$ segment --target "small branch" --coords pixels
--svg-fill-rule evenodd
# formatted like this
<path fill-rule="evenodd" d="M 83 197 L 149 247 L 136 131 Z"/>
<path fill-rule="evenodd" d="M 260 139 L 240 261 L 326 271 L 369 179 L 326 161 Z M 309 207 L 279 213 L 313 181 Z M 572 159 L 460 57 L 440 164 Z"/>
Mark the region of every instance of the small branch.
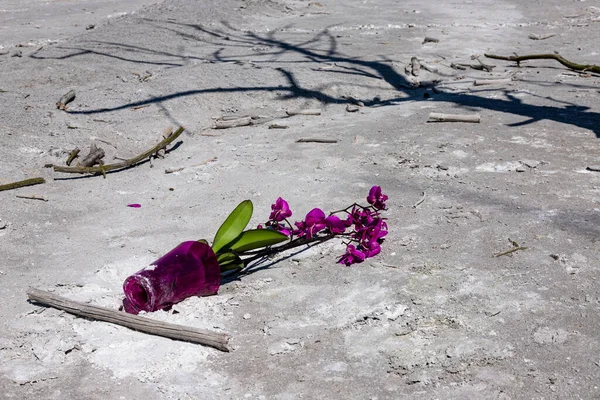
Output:
<path fill-rule="evenodd" d="M 74 173 L 99 173 L 106 174 L 106 172 L 130 167 L 151 156 L 159 150 L 164 148 L 178 138 L 185 129 L 184 127 L 179 127 L 172 135 L 166 138 L 158 144 L 145 152 L 135 157 L 119 163 L 112 164 L 94 167 L 67 167 L 52 165 L 48 165 L 53 168 L 55 172 Z"/>
<path fill-rule="evenodd" d="M 80 151 L 80 149 L 78 148 L 76 148 L 70 152 L 68 157 L 66 161 L 66 165 L 69 166 L 70 166 L 72 162 L 78 155 Z"/>
<path fill-rule="evenodd" d="M 287 110 L 286 113 L 288 116 L 303 115 L 321 115 L 321 110 L 319 109 L 305 109 L 301 110 Z"/>
<path fill-rule="evenodd" d="M 534 40 L 543 40 L 556 36 L 556 34 L 552 34 L 540 35 L 532 33 L 533 34 L 529 34 L 528 38 Z"/>
<path fill-rule="evenodd" d="M 226 352 L 230 351 L 227 345 L 229 339 L 228 335 L 211 331 L 158 321 L 102 307 L 94 306 L 70 300 L 66 298 L 44 291 L 34 288 L 29 288 L 27 295 L 30 300 L 44 305 L 53 307 L 81 317 L 112 323 L 145 333 L 184 341 L 206 345 Z"/>
<path fill-rule="evenodd" d="M 474 80 L 474 86 L 492 85 L 501 84 L 507 84 L 512 82 L 512 78 L 504 78 L 502 79 L 478 79 Z"/>
<path fill-rule="evenodd" d="M 96 146 L 93 142 L 90 147 L 89 153 L 76 165 L 79 167 L 91 167 L 97 164 L 103 165 L 101 160 L 105 155 L 105 151 L 101 148 Z"/>
<path fill-rule="evenodd" d="M 429 113 L 429 122 L 461 122 L 480 123 L 480 114 L 466 115 L 452 114 L 434 113 Z"/>
<path fill-rule="evenodd" d="M 422 196 L 422 198 L 411 207 L 416 208 L 426 200 L 426 193 L 427 192 L 423 191 Z"/>
<path fill-rule="evenodd" d="M 510 249 L 499 253 L 494 254 L 493 257 L 498 257 L 510 254 L 517 251 L 522 250 L 526 250 L 527 248 L 528 247 L 521 246 L 515 241 L 508 238 L 509 242 L 514 246 Z"/>
<path fill-rule="evenodd" d="M 46 202 L 49 200 L 43 197 L 39 197 L 34 195 L 28 196 L 20 195 L 16 195 L 17 198 L 28 199 L 36 200 L 40 200 Z"/>
<path fill-rule="evenodd" d="M 477 60 L 482 69 L 488 72 L 492 72 L 493 68 L 495 68 L 495 65 L 492 65 L 486 64 L 480 60 L 479 56 L 474 55 L 474 56 L 471 57 L 472 59 Z"/>
<path fill-rule="evenodd" d="M 75 99 L 76 95 L 76 94 L 75 90 L 70 90 L 70 91 L 63 95 L 56 104 L 57 108 L 61 110 L 65 110 L 67 109 L 66 105 Z"/>
<path fill-rule="evenodd" d="M 0 185 L 0 191 L 2 191 L 14 189 L 22 187 L 36 185 L 45 183 L 45 179 L 40 177 L 36 178 L 33 178 L 25 180 L 15 182 L 3 185 Z"/>
<path fill-rule="evenodd" d="M 289 127 L 290 126 L 282 124 L 274 123 L 269 125 L 268 129 L 288 129 Z"/>
<path fill-rule="evenodd" d="M 411 72 L 413 76 L 417 76 L 421 73 L 420 72 L 421 65 L 417 57 L 412 57 L 411 60 Z"/>
<path fill-rule="evenodd" d="M 301 138 L 297 140 L 296 139 L 296 143 L 337 143 L 338 141 L 339 140 L 331 139 L 311 138 Z"/>
<path fill-rule="evenodd" d="M 521 250 L 525 250 L 528 248 L 523 246 L 517 246 L 519 247 L 514 247 L 510 249 L 493 255 L 494 257 L 498 257 L 510 254 L 517 251 Z"/>
<path fill-rule="evenodd" d="M 215 124 L 214 129 L 225 129 L 230 128 L 250 125 L 252 120 L 251 121 L 251 117 L 247 116 L 249 117 L 245 117 L 233 119 L 226 119 L 215 121 Z"/>
<path fill-rule="evenodd" d="M 438 43 L 439 41 L 439 39 L 432 37 L 430 37 L 426 36 L 423 41 L 422 44 L 429 43 Z"/>
<path fill-rule="evenodd" d="M 561 56 L 556 54 L 536 54 L 520 56 L 504 56 L 489 54 L 485 54 L 485 57 L 489 58 L 516 62 L 519 67 L 521 61 L 540 59 L 552 59 L 557 61 L 563 65 L 573 70 L 579 71 L 599 73 L 600 75 L 600 66 L 595 65 L 583 64 L 577 64 L 567 60 Z"/>

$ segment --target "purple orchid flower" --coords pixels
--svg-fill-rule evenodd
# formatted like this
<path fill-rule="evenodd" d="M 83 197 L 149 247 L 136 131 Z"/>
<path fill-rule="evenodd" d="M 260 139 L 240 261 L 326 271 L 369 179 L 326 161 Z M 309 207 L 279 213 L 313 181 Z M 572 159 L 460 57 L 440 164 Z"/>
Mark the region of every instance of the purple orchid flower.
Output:
<path fill-rule="evenodd" d="M 388 196 L 382 193 L 382 190 L 380 186 L 373 186 L 370 190 L 369 194 L 367 198 L 367 202 L 372 205 L 378 210 L 383 210 L 386 208 L 385 201 L 387 202 Z"/>
<path fill-rule="evenodd" d="M 275 221 L 280 222 L 292 216 L 292 212 L 289 207 L 288 203 L 283 198 L 279 197 L 274 204 L 271 205 L 272 211 L 270 215 L 269 219 Z"/>
<path fill-rule="evenodd" d="M 328 216 L 330 217 L 325 218 L 325 222 L 326 226 L 332 234 L 343 234 L 348 226 L 346 222 L 342 220 L 338 217 L 334 215 Z"/>
<path fill-rule="evenodd" d="M 346 252 L 340 259 L 338 263 L 344 264 L 347 266 L 351 265 L 355 263 L 359 263 L 364 261 L 366 257 L 365 253 L 357 249 L 354 245 L 349 244 L 347 247 Z"/>
<path fill-rule="evenodd" d="M 309 212 L 306 216 L 305 220 L 300 222 L 295 222 L 295 225 L 299 228 L 293 233 L 300 237 L 305 236 L 309 239 L 322 230 L 326 227 L 325 218 L 326 220 L 325 213 L 321 209 L 315 208 Z"/>
<path fill-rule="evenodd" d="M 380 253 L 381 249 L 379 242 L 376 240 L 372 240 L 362 245 L 364 249 L 365 256 L 366 258 L 375 256 L 376 255 Z"/>
<path fill-rule="evenodd" d="M 280 222 L 272 222 L 270 221 L 266 223 L 267 228 L 270 229 L 277 231 L 284 234 L 284 235 L 289 236 L 291 235 L 292 231 L 289 227 L 279 223 Z"/>

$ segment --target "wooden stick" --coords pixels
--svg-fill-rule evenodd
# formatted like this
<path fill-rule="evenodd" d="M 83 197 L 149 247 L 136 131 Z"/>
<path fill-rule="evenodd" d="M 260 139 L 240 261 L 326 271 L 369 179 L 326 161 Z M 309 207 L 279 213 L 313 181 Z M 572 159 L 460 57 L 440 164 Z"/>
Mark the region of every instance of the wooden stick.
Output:
<path fill-rule="evenodd" d="M 303 115 L 321 115 L 321 110 L 319 109 L 304 109 L 300 110 L 287 110 L 286 113 L 288 116 Z"/>
<path fill-rule="evenodd" d="M 413 208 L 416 208 L 426 200 L 426 193 L 427 192 L 423 191 L 422 196 L 422 198 L 417 202 L 413 205 Z"/>
<path fill-rule="evenodd" d="M 94 306 L 79 302 L 73 301 L 63 297 L 35 288 L 29 288 L 27 294 L 29 299 L 38 303 L 56 308 L 81 317 L 112 323 L 145 333 L 169 338 L 184 341 L 201 344 L 212 347 L 222 351 L 229 352 L 230 350 L 227 345 L 229 338 L 227 334 L 158 321 L 118 311 L 103 307 Z"/>
<path fill-rule="evenodd" d="M 63 95 L 56 104 L 57 108 L 61 110 L 65 110 L 67 109 L 66 105 L 75 99 L 76 95 L 76 94 L 75 90 L 70 90 L 70 91 Z"/>
<path fill-rule="evenodd" d="M 517 246 L 505 251 L 498 253 L 494 254 L 493 257 L 498 257 L 510 254 L 514 252 L 527 249 L 527 247 L 521 246 Z"/>
<path fill-rule="evenodd" d="M 15 182 L 3 185 L 0 185 L 0 191 L 15 189 L 17 188 L 45 183 L 45 179 L 40 177 L 36 177 L 38 178 L 33 178 L 25 180 Z"/>
<path fill-rule="evenodd" d="M 556 36 L 556 34 L 552 34 L 540 35 L 532 33 L 533 34 L 529 34 L 528 38 L 534 40 L 543 40 Z"/>
<path fill-rule="evenodd" d="M 492 85 L 499 84 L 504 84 L 511 83 L 512 79 L 508 78 L 505 78 L 501 79 L 478 79 L 474 80 L 474 86 Z"/>
<path fill-rule="evenodd" d="M 422 44 L 429 43 L 429 42 L 434 43 L 438 43 L 439 41 L 439 39 L 432 37 L 426 36 L 423 41 Z"/>
<path fill-rule="evenodd" d="M 271 129 L 287 129 L 290 127 L 287 125 L 280 124 L 276 123 L 272 123 L 274 124 L 270 124 L 268 128 Z"/>
<path fill-rule="evenodd" d="M 29 196 L 20 195 L 16 195 L 17 198 L 28 199 L 36 200 L 40 200 L 46 202 L 49 200 L 45 198 L 33 195 Z"/>
<path fill-rule="evenodd" d="M 338 141 L 339 140 L 332 139 L 312 138 L 301 138 L 297 140 L 296 139 L 296 143 L 337 143 Z"/>
<path fill-rule="evenodd" d="M 181 135 L 185 128 L 180 126 L 173 134 L 166 138 L 158 144 L 147 151 L 135 157 L 119 163 L 93 167 L 68 167 L 58 166 L 50 164 L 49 167 L 52 167 L 56 172 L 73 173 L 102 173 L 104 176 L 108 171 L 126 168 L 132 166 L 156 153 L 159 150 L 166 147 Z"/>
<path fill-rule="evenodd" d="M 93 142 L 90 147 L 89 153 L 76 165 L 79 167 L 91 167 L 97 164 L 103 165 L 101 159 L 105 156 L 105 152 L 102 148 L 98 147 Z"/>
<path fill-rule="evenodd" d="M 250 125 L 251 123 L 251 117 L 241 117 L 243 118 L 238 118 L 230 120 L 221 120 L 215 121 L 215 125 L 214 128 L 217 129 L 225 129 L 230 128 Z"/>
<path fill-rule="evenodd" d="M 78 155 L 80 151 L 80 149 L 78 148 L 76 148 L 70 152 L 66 161 L 66 165 L 69 166 L 70 166 L 72 162 Z"/>
<path fill-rule="evenodd" d="M 411 60 L 411 72 L 413 76 L 417 76 L 420 74 L 420 70 L 421 66 L 419 61 L 417 57 L 412 57 Z"/>
<path fill-rule="evenodd" d="M 467 115 L 453 114 L 433 113 L 429 113 L 429 122 L 461 122 L 480 123 L 480 115 L 478 114 Z"/>
<path fill-rule="evenodd" d="M 596 73 L 600 73 L 600 66 L 596 65 L 582 64 L 577 64 L 567 60 L 561 56 L 556 54 L 536 54 L 520 56 L 502 56 L 490 54 L 483 54 L 489 58 L 510 61 L 515 61 L 519 67 L 521 61 L 540 59 L 552 59 L 557 61 L 563 65 L 573 70 L 580 71 L 587 71 Z"/>

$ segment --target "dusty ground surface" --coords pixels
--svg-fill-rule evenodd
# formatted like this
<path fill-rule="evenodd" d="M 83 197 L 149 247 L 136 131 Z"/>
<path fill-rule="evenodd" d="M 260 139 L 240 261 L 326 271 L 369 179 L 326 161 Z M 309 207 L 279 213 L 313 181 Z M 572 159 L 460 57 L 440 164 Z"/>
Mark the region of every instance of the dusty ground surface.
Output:
<path fill-rule="evenodd" d="M 42 175 L 48 183 L 0 193 L 0 392 L 4 398 L 29 399 L 241 399 L 385 399 L 600 398 L 600 286 L 600 173 L 585 168 L 600 165 L 600 77 L 572 72 L 553 61 L 530 61 L 517 68 L 513 63 L 480 58 L 495 67 L 492 72 L 450 69 L 450 63 L 478 63 L 471 55 L 557 52 L 576 62 L 600 64 L 600 4 L 596 1 L 314 1 L 179 0 L 141 7 L 144 2 L 37 2 L 2 3 L 0 184 Z M 31 285 L 74 299 L 117 309 L 122 299 L 122 280 L 186 239 L 212 238 L 219 224 L 239 201 L 249 198 L 256 204 L 253 225 L 267 219 L 270 204 L 280 195 L 289 201 L 298 219 L 315 206 L 330 211 L 364 199 L 370 186 L 378 184 L 389 196 L 389 233 L 380 255 L 350 269 L 335 263 L 344 246 L 333 242 L 281 260 L 268 268 L 225 282 L 218 296 L 188 299 L 173 308 L 180 313 L 155 312 L 151 318 L 231 333 L 231 353 L 139 333 L 106 323 L 89 321 L 27 302 L 25 291 Z M 106 150 L 106 161 L 137 155 L 159 141 L 166 126 L 186 126 L 179 145 L 164 158 L 106 176 L 76 177 L 43 167 L 46 163 L 63 164 L 69 151 L 95 142 Z M 289 129 L 268 129 L 270 122 L 225 130 L 212 130 L 212 117 L 230 114 L 274 118 Z M 432 112 L 481 114 L 480 124 L 426 122 Z M 438 70 L 410 78 L 404 70 L 413 55 Z M 281 118 L 289 108 L 321 108 L 322 115 Z M 56 110 L 55 101 L 72 88 L 78 95 L 66 111 Z M 474 79 L 513 77 L 512 81 L 490 86 L 474 86 Z M 492 255 L 512 248 L 511 239 L 528 248 L 496 258 Z M 295 143 L 305 137 L 335 139 L 337 143 Z M 412 86 L 433 79 L 442 80 L 433 88 Z M 544 40 L 528 39 L 529 34 L 556 35 Z M 47 202 L 15 197 L 41 195 Z M 426 35 L 440 39 L 438 43 L 422 43 Z M 346 106 L 361 103 L 358 112 L 347 112 Z M 166 174 L 165 169 L 182 167 L 181 172 Z"/>

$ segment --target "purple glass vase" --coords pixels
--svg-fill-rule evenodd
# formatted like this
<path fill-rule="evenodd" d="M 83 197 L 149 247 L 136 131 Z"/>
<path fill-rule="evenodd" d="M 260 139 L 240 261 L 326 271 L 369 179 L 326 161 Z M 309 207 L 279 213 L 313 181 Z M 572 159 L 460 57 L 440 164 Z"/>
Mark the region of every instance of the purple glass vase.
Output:
<path fill-rule="evenodd" d="M 123 289 L 126 297 L 123 302 L 125 311 L 132 314 L 137 314 L 141 311 L 154 311 L 166 308 L 190 296 L 205 296 L 217 294 L 220 284 L 220 267 L 215 254 L 210 246 L 206 243 L 194 241 L 188 241 L 182 243 L 147 267 L 128 277 L 123 284 Z"/>

